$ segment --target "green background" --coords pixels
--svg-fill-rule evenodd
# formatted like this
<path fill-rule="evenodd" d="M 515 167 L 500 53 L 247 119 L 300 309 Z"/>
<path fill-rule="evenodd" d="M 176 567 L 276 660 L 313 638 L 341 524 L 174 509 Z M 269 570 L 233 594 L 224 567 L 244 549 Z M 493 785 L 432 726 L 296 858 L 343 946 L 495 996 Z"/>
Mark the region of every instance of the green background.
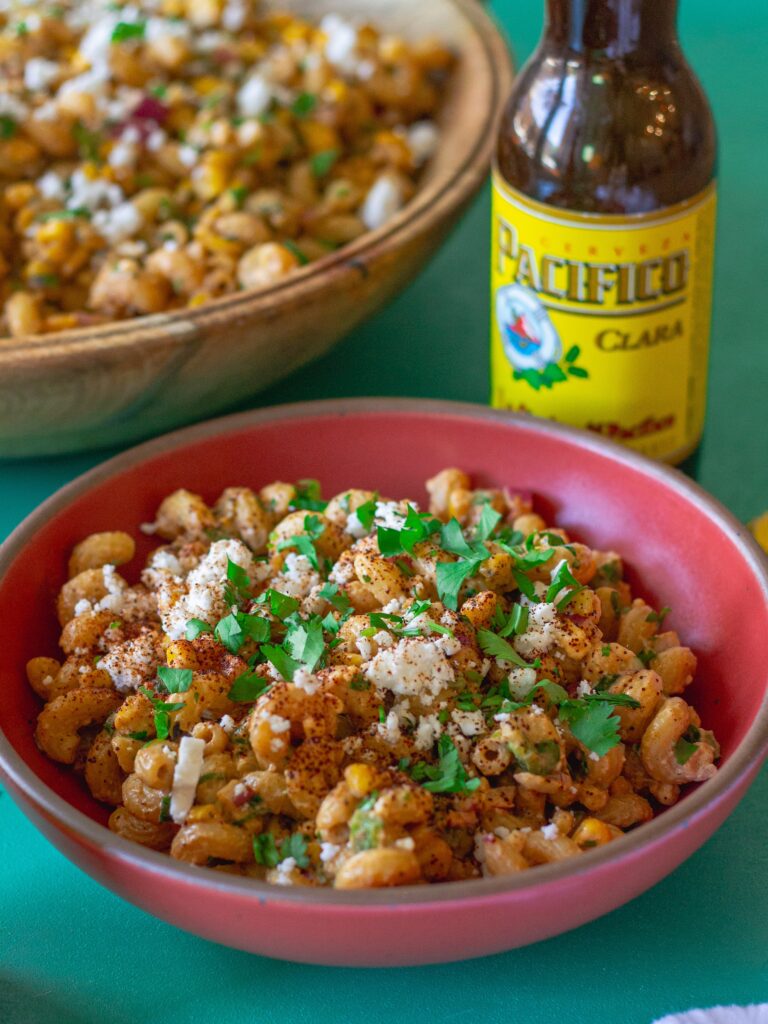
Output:
<path fill-rule="evenodd" d="M 512 953 L 447 966 L 381 971 L 317 968 L 276 962 L 225 949 L 179 932 L 120 900 L 83 875 L 48 845 L 0 790 L 0 1024 L 83 1024 L 161 1021 L 280 1024 L 306 1022 L 484 1022 L 615 1021 L 644 1024 L 661 1014 L 697 1005 L 768 1000 L 768 815 L 768 770 L 764 770 L 744 802 L 709 843 L 663 883 L 625 907 L 570 934 Z M 750 518 L 768 506 L 765 403 L 768 396 L 768 351 L 762 319 L 766 309 L 765 269 L 768 265 L 764 191 L 768 154 L 763 97 L 768 56 L 768 5 L 762 0 L 688 0 L 681 17 L 682 41 L 712 100 L 721 136 L 721 195 L 709 414 L 695 475 L 740 517 Z M 485 401 L 487 394 L 487 197 L 480 198 L 429 270 L 386 310 L 325 357 L 261 399 L 262 404 L 353 394 L 395 394 Z M 80 456 L 0 466 L 0 536 L 6 533 L 44 497 L 103 456 Z M 497 0 L 495 9 L 521 59 L 533 48 L 541 23 L 541 0 Z"/>

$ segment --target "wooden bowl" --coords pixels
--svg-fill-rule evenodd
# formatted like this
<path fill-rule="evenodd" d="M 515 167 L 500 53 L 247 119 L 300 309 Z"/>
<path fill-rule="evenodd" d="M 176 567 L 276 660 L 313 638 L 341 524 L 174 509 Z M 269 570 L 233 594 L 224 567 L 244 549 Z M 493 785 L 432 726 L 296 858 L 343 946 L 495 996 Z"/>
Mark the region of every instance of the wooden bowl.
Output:
<path fill-rule="evenodd" d="M 264 955 L 314 963 L 389 966 L 447 961 L 499 952 L 563 932 L 618 907 L 657 882 L 693 853 L 722 823 L 753 780 L 768 751 L 768 564 L 743 525 L 682 474 L 588 433 L 549 422 L 470 405 L 422 400 L 352 399 L 260 409 L 189 428 L 124 453 L 67 485 L 28 517 L 0 548 L 0 614 L 4 640 L 0 653 L 0 779 L 27 816 L 69 859 L 110 889 L 154 915 L 205 938 Z M 122 528 L 138 538 L 136 561 L 124 570 L 132 580 L 156 540 L 139 534 L 138 524 L 151 520 L 161 499 L 176 487 L 190 487 L 211 503 L 226 485 L 260 487 L 274 479 L 318 478 L 328 496 L 354 485 L 424 502 L 423 481 L 448 464 L 464 467 L 476 485 L 530 490 L 538 507 L 547 511 L 576 538 L 623 554 L 635 591 L 656 605 L 671 604 L 669 623 L 698 654 L 698 672 L 688 697 L 722 744 L 719 772 L 651 821 L 589 853 L 511 875 L 440 884 L 372 890 L 284 887 L 195 867 L 128 841 L 103 827 L 109 811 L 95 801 L 72 770 L 46 758 L 35 745 L 32 727 L 41 704 L 26 683 L 24 665 L 31 656 L 56 653 L 60 629 L 53 610 L 72 546 L 93 531 Z M 687 908 L 671 904 L 663 935 Z M 24 856 L 24 850 L 10 837 L 6 856 Z"/>
<path fill-rule="evenodd" d="M 317 20 L 327 10 L 364 19 L 412 39 L 434 35 L 453 47 L 460 56 L 441 115 L 441 143 L 412 201 L 386 224 L 268 289 L 235 293 L 193 310 L 182 310 L 20 340 L 0 340 L 0 457 L 52 454 L 129 442 L 208 415 L 244 399 L 320 355 L 405 286 L 433 254 L 485 178 L 494 141 L 496 122 L 511 86 L 511 60 L 499 30 L 474 0 L 337 0 L 269 0 Z"/>

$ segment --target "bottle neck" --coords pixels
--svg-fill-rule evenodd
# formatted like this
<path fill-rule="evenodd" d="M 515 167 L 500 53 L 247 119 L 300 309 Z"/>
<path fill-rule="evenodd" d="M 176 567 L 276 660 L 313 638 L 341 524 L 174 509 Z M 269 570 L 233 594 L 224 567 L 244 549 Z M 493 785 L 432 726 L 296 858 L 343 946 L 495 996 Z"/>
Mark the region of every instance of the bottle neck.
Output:
<path fill-rule="evenodd" d="M 615 58 L 638 54 L 654 54 L 677 43 L 677 0 L 547 0 L 547 13 L 543 40 L 544 44 L 558 50 L 566 48 L 575 53 L 598 57 Z"/>

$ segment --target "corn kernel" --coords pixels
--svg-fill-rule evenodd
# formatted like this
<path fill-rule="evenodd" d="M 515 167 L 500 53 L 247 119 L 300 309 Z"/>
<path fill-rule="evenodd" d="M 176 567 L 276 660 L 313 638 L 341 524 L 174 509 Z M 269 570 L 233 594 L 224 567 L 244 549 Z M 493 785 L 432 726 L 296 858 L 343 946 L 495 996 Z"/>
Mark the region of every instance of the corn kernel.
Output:
<path fill-rule="evenodd" d="M 348 766 L 344 772 L 344 778 L 353 796 L 361 798 L 367 795 L 373 787 L 375 775 L 371 766 L 363 763 L 355 763 Z"/>
<path fill-rule="evenodd" d="M 616 837 L 615 832 L 610 825 L 592 817 L 588 817 L 583 820 L 574 833 L 572 839 L 584 849 L 606 844 Z"/>

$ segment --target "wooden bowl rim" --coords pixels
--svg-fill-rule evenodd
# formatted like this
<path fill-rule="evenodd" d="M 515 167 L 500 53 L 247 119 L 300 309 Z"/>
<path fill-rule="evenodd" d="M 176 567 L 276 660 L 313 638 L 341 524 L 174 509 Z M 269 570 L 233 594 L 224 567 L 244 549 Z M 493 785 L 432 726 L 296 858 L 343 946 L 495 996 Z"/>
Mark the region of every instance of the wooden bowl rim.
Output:
<path fill-rule="evenodd" d="M 200 307 L 146 315 L 99 325 L 33 336 L 28 339 L 0 338 L 0 365 L 22 366 L 39 362 L 43 358 L 63 358 L 77 353 L 112 350 L 128 345 L 137 350 L 200 334 L 211 322 L 250 316 L 274 305 L 300 303 L 319 290 L 342 287 L 351 276 L 367 277 L 367 264 L 397 249 L 399 245 L 436 224 L 445 212 L 454 209 L 469 197 L 484 172 L 495 141 L 494 128 L 512 84 L 513 61 L 500 29 L 477 0 L 442 0 L 455 8 L 473 28 L 490 72 L 490 90 L 482 121 L 472 123 L 473 131 L 466 136 L 470 144 L 462 160 L 445 176 L 440 176 L 418 189 L 411 201 L 382 227 L 365 233 L 355 241 L 297 271 L 284 280 L 264 289 L 240 291 L 211 300 Z"/>
<path fill-rule="evenodd" d="M 319 888 L 281 888 L 253 879 L 205 872 L 117 836 L 57 795 L 30 769 L 0 730 L 0 777 L 8 779 L 38 811 L 68 833 L 128 865 L 166 879 L 264 903 L 393 907 L 469 900 L 484 901 L 539 887 L 551 887 L 621 860 L 630 861 L 670 835 L 711 814 L 754 775 L 768 753 L 768 678 L 762 702 L 745 736 L 718 773 L 659 816 L 609 844 L 591 851 L 589 858 L 571 858 L 514 875 L 426 886 L 404 886 L 391 889 L 350 891 Z M 744 526 L 721 503 L 680 471 L 582 430 L 562 424 L 463 402 L 379 397 L 323 400 L 269 407 L 222 417 L 179 430 L 135 447 L 95 467 L 57 491 L 24 519 L 0 547 L 0 580 L 41 526 L 90 488 L 150 458 L 208 438 L 268 422 L 378 413 L 463 417 L 470 423 L 478 421 L 511 424 L 530 434 L 560 438 L 645 475 L 651 483 L 671 488 L 716 524 L 731 539 L 756 579 L 768 603 L 768 560 Z"/>

